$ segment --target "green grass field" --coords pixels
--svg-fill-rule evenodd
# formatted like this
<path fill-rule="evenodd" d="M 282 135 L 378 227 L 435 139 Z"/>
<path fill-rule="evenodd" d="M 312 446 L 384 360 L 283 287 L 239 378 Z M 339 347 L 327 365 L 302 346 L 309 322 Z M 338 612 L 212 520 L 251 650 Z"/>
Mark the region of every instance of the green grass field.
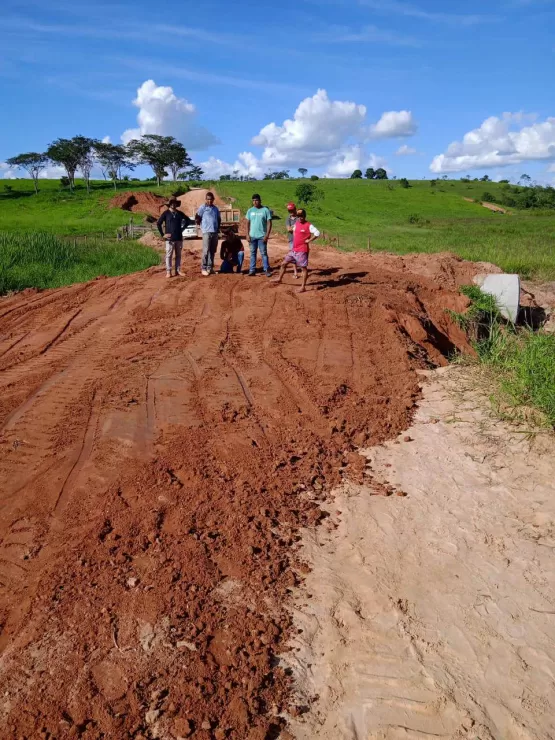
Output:
<path fill-rule="evenodd" d="M 518 272 L 525 278 L 555 279 L 555 211 L 520 211 L 513 209 L 506 215 L 494 213 L 464 198 L 479 199 L 486 190 L 495 195 L 503 186 L 496 183 L 450 181 L 438 180 L 434 188 L 429 181 L 412 181 L 409 189 L 403 189 L 397 181 L 322 180 L 315 182 L 324 197 L 308 208 L 310 219 L 329 236 L 329 241 L 345 250 L 366 249 L 370 236 L 372 249 L 398 253 L 451 251 L 467 259 L 492 262 L 509 272 Z M 58 235 L 79 234 L 114 234 L 117 227 L 129 222 L 130 213 L 107 207 L 115 192 L 109 183 L 95 182 L 90 196 L 80 182 L 74 194 L 61 190 L 58 181 L 41 181 L 39 194 L 35 196 L 30 180 L 15 180 L 3 184 L 14 189 L 10 194 L 0 185 L 0 230 L 23 232 L 40 230 Z M 282 181 L 203 183 L 204 187 L 215 187 L 222 196 L 233 197 L 243 212 L 249 207 L 252 192 L 259 191 L 265 204 L 275 210 L 275 229 L 285 232 L 286 203 L 295 198 L 295 190 L 300 180 Z M 175 189 L 175 184 L 164 184 L 160 189 L 152 182 L 131 182 L 121 185 L 118 192 L 129 190 L 150 190 L 166 196 Z M 136 223 L 141 218 L 134 214 Z"/>
<path fill-rule="evenodd" d="M 372 249 L 391 251 L 395 253 L 452 251 L 465 259 L 495 263 L 508 272 L 517 272 L 526 278 L 555 279 L 555 211 L 513 211 L 505 215 L 492 212 L 473 202 L 466 202 L 464 198 L 478 199 L 486 189 L 494 194 L 501 186 L 495 183 L 463 183 L 459 181 L 439 181 L 433 189 L 428 181 L 412 181 L 410 189 L 404 189 L 394 181 L 321 180 L 315 183 L 323 192 L 323 199 L 307 208 L 310 220 L 332 237 L 339 237 L 340 248 L 348 250 L 366 249 L 370 236 Z M 298 181 L 264 181 L 257 183 L 226 182 L 216 186 L 221 194 L 235 197 L 242 211 L 250 205 L 250 197 L 255 190 L 260 193 L 266 205 L 273 208 L 280 217 L 285 218 L 285 204 L 293 198 Z M 284 230 L 283 222 L 277 220 L 275 228 Z"/>
<path fill-rule="evenodd" d="M 462 286 L 461 292 L 471 300 L 471 304 L 465 315 L 452 313 L 452 317 L 473 337 L 477 356 L 476 360 L 466 357 L 465 362 L 478 361 L 486 370 L 492 389 L 491 397 L 498 411 L 509 418 L 520 420 L 526 419 L 535 424 L 555 428 L 555 335 L 544 331 L 534 331 L 530 328 L 520 328 L 509 325 L 502 319 L 494 298 L 481 292 L 477 286 Z M 530 409 L 540 409 L 540 416 L 528 414 Z"/>
<path fill-rule="evenodd" d="M 44 232 L 16 233 L 18 232 L 0 232 L 0 295 L 30 287 L 34 287 L 42 289 L 59 287 L 92 279 L 101 275 L 114 276 L 145 269 L 159 263 L 159 257 L 155 251 L 137 242 L 93 239 L 76 243 Z"/>

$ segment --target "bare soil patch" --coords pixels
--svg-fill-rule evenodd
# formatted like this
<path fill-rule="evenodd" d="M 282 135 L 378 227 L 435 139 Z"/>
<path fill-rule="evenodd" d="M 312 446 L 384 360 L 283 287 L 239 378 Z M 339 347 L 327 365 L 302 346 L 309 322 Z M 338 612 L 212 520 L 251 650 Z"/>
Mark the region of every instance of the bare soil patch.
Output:
<path fill-rule="evenodd" d="M 500 213 L 505 214 L 507 213 L 507 210 L 501 207 L 496 204 L 484 201 L 480 203 L 481 205 L 489 210 Z M 466 197 L 463 199 L 468 202 L 474 202 L 474 199 Z"/>
<path fill-rule="evenodd" d="M 311 290 L 300 297 L 291 276 L 283 287 L 271 287 L 267 279 L 230 275 L 201 278 L 198 251 L 184 253 L 185 279 L 166 280 L 161 269 L 0 301 L 0 586 L 2 594 L 0 688 L 1 737 L 133 737 L 264 738 L 278 735 L 289 700 L 289 678 L 275 661 L 290 635 L 289 595 L 303 577 L 298 550 L 301 528 L 316 524 L 325 516 L 313 498 L 347 479 L 358 480 L 361 472 L 359 448 L 394 438 L 409 425 L 420 393 L 417 371 L 446 364 L 452 350 L 470 350 L 464 335 L 444 309 L 462 310 L 467 302 L 455 290 L 477 268 L 445 255 L 438 256 L 435 272 L 430 258 L 338 254 L 332 250 L 314 250 Z M 270 249 L 274 257 L 287 246 L 276 239 Z"/>
<path fill-rule="evenodd" d="M 153 217 L 158 218 L 167 200 L 168 199 L 150 192 L 136 191 L 134 192 L 128 192 L 117 195 L 111 199 L 110 204 L 111 207 L 134 212 L 145 213 Z"/>
<path fill-rule="evenodd" d="M 297 600 L 293 649 L 288 660 L 296 677 L 298 707 L 312 707 L 310 712 L 292 721 L 291 731 L 299 739 L 341 740 L 439 737 L 490 740 L 529 740 L 555 736 L 553 693 L 555 588 L 552 554 L 555 546 L 555 505 L 553 494 L 555 440 L 552 434 L 529 435 L 529 429 L 503 423 L 491 415 L 489 402 L 470 370 L 452 367 L 430 373 L 413 425 L 396 439 L 366 451 L 365 485 L 342 484 L 327 507 L 330 516 L 324 527 L 306 532 L 304 551 L 313 567 Z"/>

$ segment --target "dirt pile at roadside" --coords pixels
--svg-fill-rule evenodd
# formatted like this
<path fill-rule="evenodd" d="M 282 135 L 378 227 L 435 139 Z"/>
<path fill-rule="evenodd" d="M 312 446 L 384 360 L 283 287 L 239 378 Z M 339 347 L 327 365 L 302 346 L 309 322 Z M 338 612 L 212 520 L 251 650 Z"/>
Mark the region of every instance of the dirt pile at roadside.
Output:
<path fill-rule="evenodd" d="M 182 268 L 187 278 L 168 280 L 157 270 L 0 301 L 0 580 L 2 591 L 0 689 L 0 720 L 6 737 L 175 737 L 260 739 L 277 736 L 288 701 L 288 679 L 275 658 L 285 647 L 290 627 L 287 605 L 291 589 L 304 579 L 297 549 L 300 528 L 316 524 L 323 516 L 317 503 L 342 479 L 358 480 L 364 463 L 356 449 L 394 437 L 409 424 L 419 392 L 416 370 L 446 364 L 450 352 L 470 349 L 462 332 L 450 319 L 445 309 L 462 310 L 466 299 L 432 279 L 409 272 L 401 258 L 342 255 L 325 250 L 313 256 L 312 289 L 301 297 L 291 276 L 282 287 L 272 287 L 266 279 L 231 275 L 200 278 L 198 256 L 186 252 Z M 458 268 L 444 257 L 442 272 L 453 282 Z"/>
<path fill-rule="evenodd" d="M 150 192 L 133 191 L 117 195 L 110 200 L 110 206 L 113 208 L 118 208 L 132 212 L 145 213 L 151 216 L 158 218 L 167 200 L 168 199 Z"/>
<path fill-rule="evenodd" d="M 127 211 L 144 213 L 157 218 L 162 211 L 164 206 L 167 202 L 167 198 L 155 194 L 151 192 L 135 191 L 131 191 L 122 194 L 118 194 L 109 201 L 112 208 L 120 208 Z M 180 201 L 180 208 L 186 215 L 193 216 L 201 205 L 205 202 L 206 193 L 210 191 L 206 189 L 194 189 L 176 198 Z M 225 207 L 228 203 L 215 193 L 215 204 L 220 207 Z"/>
<path fill-rule="evenodd" d="M 221 208 L 228 203 L 217 195 L 216 191 L 210 191 L 206 189 L 199 188 L 197 189 L 193 189 L 183 195 L 179 196 L 179 200 L 181 201 L 181 208 L 187 215 L 192 216 L 205 202 L 206 194 L 209 192 L 213 192 L 215 199 L 215 205 Z"/>
<path fill-rule="evenodd" d="M 160 250 L 164 250 L 165 246 L 165 241 L 157 232 L 151 231 L 153 232 L 148 232 L 138 239 L 139 242 L 147 246 Z"/>

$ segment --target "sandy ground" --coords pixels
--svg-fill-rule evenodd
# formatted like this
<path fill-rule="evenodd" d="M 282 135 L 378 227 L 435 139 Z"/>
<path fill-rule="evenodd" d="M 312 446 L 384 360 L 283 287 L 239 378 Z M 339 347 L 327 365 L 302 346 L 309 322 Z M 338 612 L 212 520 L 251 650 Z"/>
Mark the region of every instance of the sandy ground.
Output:
<path fill-rule="evenodd" d="M 288 659 L 301 690 L 296 704 L 312 710 L 288 727 L 297 740 L 465 738 L 476 740 L 537 740 L 555 737 L 555 571 L 552 564 L 555 545 L 555 443 L 551 435 L 530 439 L 526 429 L 509 426 L 490 417 L 487 397 L 476 390 L 474 377 L 465 369 L 452 368 L 430 374 L 413 426 L 393 441 L 367 450 L 367 485 L 346 484 L 338 489 L 330 507 L 330 526 L 306 533 L 304 552 L 313 568 L 297 601 L 295 650 Z M 376 483 L 391 485 L 388 498 Z"/>

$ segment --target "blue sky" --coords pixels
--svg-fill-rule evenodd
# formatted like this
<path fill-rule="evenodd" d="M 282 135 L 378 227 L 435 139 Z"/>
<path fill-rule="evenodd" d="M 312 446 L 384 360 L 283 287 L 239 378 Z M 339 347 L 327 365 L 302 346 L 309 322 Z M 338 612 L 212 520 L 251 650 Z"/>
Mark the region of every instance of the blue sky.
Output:
<path fill-rule="evenodd" d="M 0 11 L 0 91 L 2 98 L 0 161 L 23 151 L 44 150 L 52 139 L 80 134 L 117 141 L 142 133 L 176 134 L 211 175 L 238 170 L 258 175 L 270 169 L 296 169 L 303 165 L 319 175 L 346 176 L 356 167 L 383 165 L 398 176 L 431 177 L 443 174 L 517 178 L 524 172 L 543 182 L 555 181 L 555 0 L 436 1 L 432 0 L 283 0 L 279 4 L 241 0 L 230 2 L 184 2 L 174 5 L 122 0 L 114 3 L 73 0 L 2 0 Z M 0 177 L 14 174 L 0 163 Z"/>

